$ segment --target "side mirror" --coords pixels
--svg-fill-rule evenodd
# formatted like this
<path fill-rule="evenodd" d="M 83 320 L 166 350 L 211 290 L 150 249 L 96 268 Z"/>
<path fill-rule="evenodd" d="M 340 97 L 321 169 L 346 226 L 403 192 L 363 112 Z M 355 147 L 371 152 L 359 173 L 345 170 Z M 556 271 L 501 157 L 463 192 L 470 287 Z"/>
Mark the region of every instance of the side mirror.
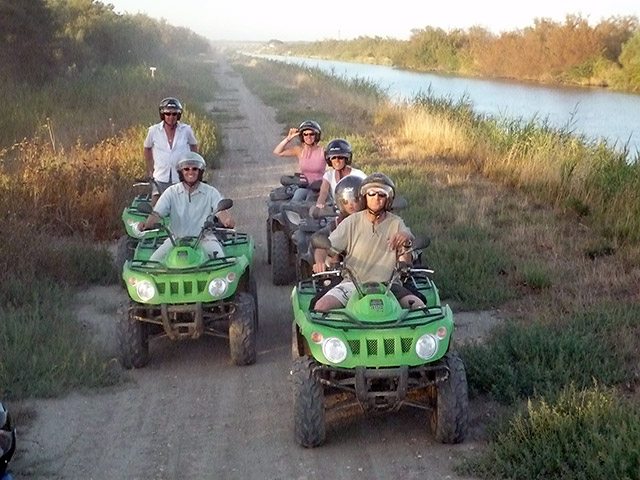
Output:
<path fill-rule="evenodd" d="M 429 246 L 430 244 L 430 238 L 428 237 L 416 237 L 413 241 L 411 246 L 409 250 L 413 251 L 417 250 L 421 250 Z"/>
<path fill-rule="evenodd" d="M 393 205 L 393 210 L 406 210 L 408 207 L 408 201 L 402 196 L 397 196 L 394 198 Z"/>
<path fill-rule="evenodd" d="M 220 212 L 221 211 L 230 209 L 233 205 L 233 201 L 230 199 L 227 198 L 220 200 L 216 208 L 216 212 Z"/>
<path fill-rule="evenodd" d="M 150 203 L 146 202 L 140 202 L 136 207 L 138 211 L 145 214 L 149 214 L 153 213 L 153 208 L 152 208 Z"/>

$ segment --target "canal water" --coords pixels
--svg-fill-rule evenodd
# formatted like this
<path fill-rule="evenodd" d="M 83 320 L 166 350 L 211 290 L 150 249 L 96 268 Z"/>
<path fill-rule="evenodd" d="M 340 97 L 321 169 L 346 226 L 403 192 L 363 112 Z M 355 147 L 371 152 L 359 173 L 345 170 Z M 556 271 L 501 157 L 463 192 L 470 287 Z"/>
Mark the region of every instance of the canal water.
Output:
<path fill-rule="evenodd" d="M 401 70 L 392 67 L 290 56 L 258 55 L 263 58 L 316 68 L 340 77 L 365 79 L 379 86 L 393 99 L 400 101 L 412 99 L 418 94 L 427 92 L 436 97 L 444 97 L 456 100 L 467 97 L 477 113 L 500 118 L 517 119 L 528 121 L 534 118 L 540 122 L 546 122 L 554 127 L 567 129 L 590 140 L 603 140 L 619 149 L 627 146 L 630 152 L 630 159 L 640 155 L 640 95 L 622 93 L 600 88 L 579 88 L 461 77 Z"/>

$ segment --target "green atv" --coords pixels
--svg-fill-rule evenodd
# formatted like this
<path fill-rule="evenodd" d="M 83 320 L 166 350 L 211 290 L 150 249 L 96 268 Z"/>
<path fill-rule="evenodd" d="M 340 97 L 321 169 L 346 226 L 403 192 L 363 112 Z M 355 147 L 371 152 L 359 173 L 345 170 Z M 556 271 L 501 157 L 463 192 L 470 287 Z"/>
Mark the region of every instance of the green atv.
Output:
<path fill-rule="evenodd" d="M 133 258 L 136 247 L 139 241 L 132 229 L 134 224 L 146 221 L 151 203 L 151 189 L 149 188 L 155 180 L 152 178 L 141 178 L 135 180 L 133 188 L 146 187 L 149 189 L 149 193 L 141 193 L 136 195 L 130 205 L 126 206 L 123 210 L 121 218 L 126 233 L 119 238 L 117 244 L 116 263 L 120 276 L 122 276 L 124 263 Z M 159 228 L 157 231 L 148 233 L 149 237 L 155 235 L 166 239 L 166 232 Z M 161 219 L 162 225 L 167 225 L 165 219 Z"/>
<path fill-rule="evenodd" d="M 458 443 L 464 439 L 468 426 L 468 397 L 465 367 L 460 357 L 450 350 L 454 323 L 450 306 L 441 304 L 437 288 L 428 276 L 433 271 L 399 262 L 388 283 L 372 283 L 359 284 L 347 268 L 341 266 L 336 270 L 315 275 L 310 279 L 301 281 L 293 290 L 291 296 L 294 315 L 292 338 L 293 363 L 291 371 L 294 395 L 295 438 L 303 447 L 317 447 L 326 440 L 326 404 L 334 409 L 358 404 L 366 413 L 397 410 L 403 405 L 420 408 L 429 412 L 430 426 L 437 440 L 446 443 Z M 357 289 L 344 308 L 323 312 L 312 309 L 316 300 L 344 277 L 353 281 Z M 411 310 L 402 308 L 390 289 L 393 282 L 399 282 L 425 300 L 426 307 Z M 331 245 L 327 237 L 316 234 L 312 239 L 313 247 L 331 250 Z M 427 246 L 428 241 L 417 242 L 412 250 L 416 252 Z M 325 396 L 332 399 L 325 404 Z"/>
<path fill-rule="evenodd" d="M 205 334 L 228 339 L 231 359 L 235 365 L 249 365 L 256 361 L 256 339 L 258 324 L 258 307 L 256 283 L 252 273 L 254 242 L 250 235 L 218 226 L 215 214 L 232 206 L 231 199 L 223 199 L 211 214 L 198 237 L 175 238 L 168 227 L 157 224 L 158 229 L 165 231 L 174 245 L 162 261 L 151 261 L 150 256 L 167 238 L 154 235 L 154 230 L 150 230 L 137 245 L 134 258 L 125 262 L 123 269 L 123 277 L 130 299 L 118 322 L 118 334 L 121 362 L 125 368 L 141 368 L 149 362 L 149 339 L 166 335 L 173 340 L 196 339 Z M 225 255 L 211 258 L 199 245 L 206 231 L 213 231 L 221 244 Z M 151 207 L 142 207 L 149 212 Z"/>

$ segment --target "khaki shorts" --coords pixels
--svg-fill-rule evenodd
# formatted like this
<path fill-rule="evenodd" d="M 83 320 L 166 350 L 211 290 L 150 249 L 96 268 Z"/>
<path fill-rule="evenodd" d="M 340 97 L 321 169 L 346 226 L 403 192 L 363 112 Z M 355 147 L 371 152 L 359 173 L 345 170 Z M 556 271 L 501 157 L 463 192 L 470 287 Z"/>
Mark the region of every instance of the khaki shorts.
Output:
<path fill-rule="evenodd" d="M 325 295 L 330 295 L 339 301 L 343 307 L 346 305 L 350 297 L 356 289 L 353 282 L 345 280 L 329 290 Z M 398 301 L 408 295 L 414 295 L 411 291 L 401 285 L 393 284 L 390 291 L 397 297 Z"/>

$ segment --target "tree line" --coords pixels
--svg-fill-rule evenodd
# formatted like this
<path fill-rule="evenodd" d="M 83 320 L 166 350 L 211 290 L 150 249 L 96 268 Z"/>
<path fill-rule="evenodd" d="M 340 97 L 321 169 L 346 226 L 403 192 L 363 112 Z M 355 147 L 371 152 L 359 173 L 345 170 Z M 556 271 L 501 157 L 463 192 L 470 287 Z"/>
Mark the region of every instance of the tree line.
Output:
<path fill-rule="evenodd" d="M 91 0 L 0 0 L 0 36 L 3 46 L 0 50 L 0 79 L 6 82 L 44 83 L 62 75 L 71 75 L 75 72 L 101 68 L 107 66 L 115 67 L 139 64 L 152 64 L 169 55 L 194 54 L 208 51 L 209 45 L 207 40 L 185 28 L 175 27 L 142 14 L 132 15 L 116 14 L 113 5 Z"/>
<path fill-rule="evenodd" d="M 567 15 L 562 23 L 543 18 L 535 20 L 533 25 L 523 29 L 495 34 L 482 27 L 476 26 L 466 29 L 445 30 L 431 26 L 412 30 L 409 40 L 364 36 L 351 40 L 326 40 L 308 43 L 271 44 L 278 52 L 389 65 L 399 68 L 475 76 L 506 78 L 542 82 L 556 82 L 570 84 L 607 86 L 630 91 L 640 91 L 640 31 L 638 18 L 634 16 L 619 16 L 601 20 L 597 25 L 590 25 L 586 18 L 579 15 Z"/>

